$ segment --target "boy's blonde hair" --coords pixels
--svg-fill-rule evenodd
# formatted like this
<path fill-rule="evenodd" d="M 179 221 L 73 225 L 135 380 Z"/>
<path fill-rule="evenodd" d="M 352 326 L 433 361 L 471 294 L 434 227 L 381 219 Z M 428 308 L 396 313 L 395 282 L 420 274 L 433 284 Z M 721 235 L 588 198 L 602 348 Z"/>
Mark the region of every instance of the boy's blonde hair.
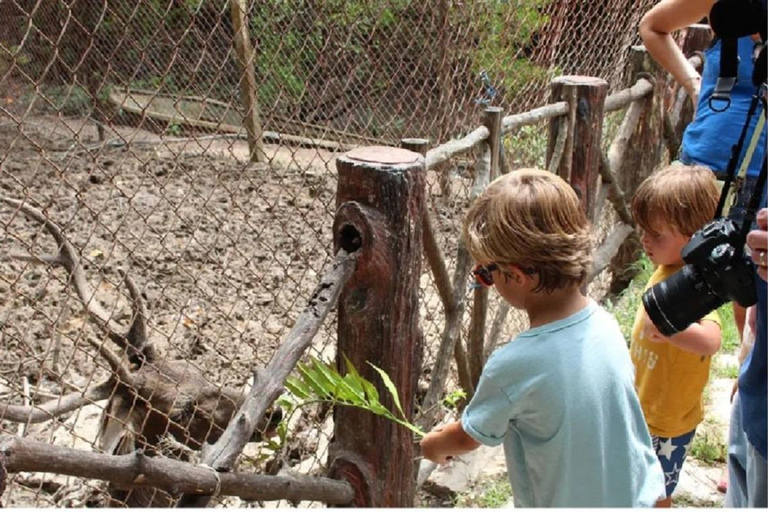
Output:
<path fill-rule="evenodd" d="M 575 192 L 567 182 L 552 173 L 536 169 L 521 169 L 496 179 L 474 203 L 467 213 L 463 227 L 463 235 L 470 253 L 476 261 L 485 263 L 512 264 L 531 274 L 539 274 L 539 285 L 534 291 L 552 291 L 569 286 L 583 284 L 591 268 L 592 241 L 589 224 Z"/>
<path fill-rule="evenodd" d="M 713 173 L 709 168 L 702 166 L 688 166 L 680 164 L 673 164 L 652 174 L 639 186 L 632 201 L 632 214 L 635 221 L 641 229 L 656 234 L 655 228 L 665 225 L 675 229 L 679 233 L 687 237 L 691 236 L 713 218 L 719 198 L 720 191 Z"/>

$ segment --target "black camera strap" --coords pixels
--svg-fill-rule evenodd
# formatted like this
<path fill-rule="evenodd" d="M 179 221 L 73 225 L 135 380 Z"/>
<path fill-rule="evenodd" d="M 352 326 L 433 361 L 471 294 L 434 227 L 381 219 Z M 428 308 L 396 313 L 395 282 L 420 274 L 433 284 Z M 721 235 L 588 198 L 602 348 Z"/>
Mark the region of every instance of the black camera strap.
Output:
<path fill-rule="evenodd" d="M 732 146 L 731 153 L 726 169 L 726 175 L 714 218 L 721 218 L 730 187 L 735 177 L 735 172 L 751 122 L 752 118 L 757 110 L 757 107 L 762 104 L 763 86 L 760 86 L 753 96 L 750 105 L 747 116 L 737 143 Z"/>
<path fill-rule="evenodd" d="M 722 112 L 729 108 L 731 101 L 731 91 L 738 81 L 738 66 L 739 62 L 738 53 L 738 39 L 733 37 L 721 37 L 720 72 L 718 77 L 712 94 L 709 99 L 709 105 L 711 110 L 715 112 Z"/>
<path fill-rule="evenodd" d="M 761 169 L 745 213 L 744 219 L 742 225 L 739 239 L 746 241 L 746 237 L 752 226 L 761 203 L 763 193 L 766 185 L 768 160 L 763 158 Z M 744 244 L 738 244 L 736 250 L 739 252 L 743 250 Z"/>

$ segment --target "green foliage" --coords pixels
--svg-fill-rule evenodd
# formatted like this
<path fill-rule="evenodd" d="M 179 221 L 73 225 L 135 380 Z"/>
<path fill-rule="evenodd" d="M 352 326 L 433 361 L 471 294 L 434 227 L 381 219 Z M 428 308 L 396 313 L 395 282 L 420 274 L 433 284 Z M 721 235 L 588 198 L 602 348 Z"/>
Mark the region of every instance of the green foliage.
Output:
<path fill-rule="evenodd" d="M 727 364 L 721 362 L 717 359 L 713 360 L 712 378 L 723 378 L 734 379 L 738 378 L 739 370 L 738 365 L 729 363 Z"/>
<path fill-rule="evenodd" d="M 721 462 L 725 462 L 727 454 L 727 447 L 723 437 L 723 427 L 713 423 L 705 421 L 698 428 L 690 449 L 690 455 L 703 462 L 710 464 Z"/>
<path fill-rule="evenodd" d="M 451 392 L 446 395 L 443 399 L 443 405 L 450 409 L 457 410 L 459 405 L 466 400 L 467 394 L 464 390 L 460 389 Z"/>
<path fill-rule="evenodd" d="M 733 311 L 733 307 L 731 303 L 726 303 L 717 310 L 721 320 L 721 332 L 722 334 L 721 347 L 720 351 L 724 353 L 733 353 L 737 352 L 740 344 L 740 336 L 735 321 Z"/>
<path fill-rule="evenodd" d="M 38 101 L 44 112 L 59 113 L 66 116 L 88 116 L 92 109 L 91 97 L 83 87 L 62 85 L 46 87 L 42 88 L 42 95 L 49 101 L 45 102 Z"/>
<path fill-rule="evenodd" d="M 533 167 L 541 169 L 545 169 L 548 134 L 546 127 L 538 125 L 524 126 L 509 136 L 504 139 L 505 150 L 512 154 L 514 167 Z"/>
<path fill-rule="evenodd" d="M 629 343 L 636 314 L 642 303 L 641 301 L 642 293 L 655 267 L 644 254 L 635 264 L 635 268 L 639 272 L 630 284 L 619 296 L 616 301 L 606 303 L 607 310 L 616 318 L 627 343 Z"/>
<path fill-rule="evenodd" d="M 476 483 L 470 491 L 458 495 L 454 505 L 458 508 L 501 508 L 507 505 L 512 496 L 512 490 L 507 476 L 504 474 L 491 481 L 483 481 Z"/>
<path fill-rule="evenodd" d="M 397 390 L 387 373 L 372 364 L 368 363 L 379 375 L 397 410 L 397 414 L 390 411 L 382 404 L 376 386 L 362 376 L 345 356 L 347 374 L 343 376 L 330 365 L 316 358 L 311 358 L 310 364 L 301 364 L 297 365 L 298 376 L 290 376 L 284 384 L 293 397 L 283 397 L 279 404 L 289 411 L 283 424 L 287 424 L 288 419 L 297 409 L 313 403 L 323 402 L 338 406 L 356 407 L 386 418 L 409 429 L 418 436 L 423 437 L 425 433 L 407 420 L 401 404 Z M 277 429 L 281 439 L 285 439 L 285 427 Z"/>
<path fill-rule="evenodd" d="M 541 8 L 549 4 L 552 0 L 525 0 L 517 2 L 511 2 L 503 0 L 491 0 L 484 4 L 488 10 L 481 15 L 477 16 L 472 20 L 476 37 L 478 38 L 477 49 L 473 57 L 473 72 L 478 73 L 485 69 L 493 79 L 503 83 L 508 92 L 513 92 L 521 89 L 531 82 L 538 82 L 556 75 L 557 71 L 539 67 L 523 57 L 516 57 L 520 49 L 531 43 L 531 36 L 549 21 L 549 17 L 541 13 Z M 455 11 L 465 8 L 460 2 L 453 5 Z M 454 13 L 455 18 L 459 13 Z"/>

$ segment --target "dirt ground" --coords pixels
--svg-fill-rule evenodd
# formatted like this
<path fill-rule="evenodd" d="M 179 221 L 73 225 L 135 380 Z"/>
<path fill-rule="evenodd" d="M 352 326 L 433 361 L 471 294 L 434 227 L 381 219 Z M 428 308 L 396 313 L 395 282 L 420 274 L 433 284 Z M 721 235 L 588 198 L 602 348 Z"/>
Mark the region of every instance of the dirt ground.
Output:
<path fill-rule="evenodd" d="M 246 141 L 198 135 L 163 144 L 158 134 L 130 127 L 109 128 L 105 145 L 99 143 L 95 124 L 83 119 L 26 114 L 21 124 L 14 118 L 0 117 L 0 194 L 33 205 L 62 227 L 65 236 L 81 251 L 85 274 L 99 301 L 126 330 L 131 314 L 122 272 L 135 279 L 147 304 L 151 340 L 167 359 L 189 361 L 213 383 L 244 388 L 255 366 L 264 366 L 306 303 L 332 253 L 331 227 L 335 210 L 336 177 L 333 153 L 311 148 L 268 146 L 268 166 L 248 165 Z M 65 270 L 14 258 L 18 254 L 55 254 L 55 242 L 40 226 L 4 203 L 0 208 L 0 297 L 0 320 L 3 354 L 0 364 L 0 399 L 16 403 L 41 403 L 70 389 L 80 389 L 107 376 L 106 365 L 85 341 L 85 336 L 104 338 L 88 320 L 77 297 L 65 288 L 67 277 Z M 65 497 L 69 488 L 58 479 L 36 476 L 17 478 L 2 500 L 11 506 L 45 506 L 79 503 Z M 434 217 L 446 256 L 454 253 L 459 214 L 466 206 L 468 179 L 455 178 L 457 193 L 452 200 L 434 199 Z M 442 305 L 431 287 L 431 277 L 423 266 L 423 327 L 429 346 L 437 342 L 442 328 Z M 79 415 L 66 428 L 65 444 L 95 448 L 100 405 L 89 415 Z M 330 319 L 313 342 L 313 353 L 328 358 L 335 354 L 335 321 Z M 57 421 L 23 427 L 25 435 L 51 443 L 61 426 Z M 324 457 L 308 449 L 296 457 L 316 463 Z M 17 425 L 0 421 L 0 432 L 19 433 Z M 80 492 L 80 504 L 99 504 L 97 497 Z M 85 423 L 88 434 L 71 435 Z"/>
<path fill-rule="evenodd" d="M 138 285 L 147 306 L 150 338 L 165 359 L 185 361 L 199 369 L 210 383 L 246 389 L 254 367 L 266 365 L 281 339 L 287 334 L 332 258 L 331 229 L 335 212 L 336 171 L 333 152 L 313 148 L 269 145 L 267 165 L 248 164 L 248 146 L 244 140 L 193 133 L 160 134 L 130 126 L 106 126 L 105 140 L 99 141 L 96 125 L 91 120 L 50 115 L 19 103 L 6 106 L 13 116 L 0 116 L 0 195 L 24 201 L 43 211 L 81 252 L 85 274 L 99 301 L 126 330 L 132 314 L 122 273 L 128 273 Z M 82 389 L 107 376 L 107 366 L 86 342 L 86 337 L 104 341 L 104 336 L 88 321 L 81 303 L 67 287 L 65 270 L 14 258 L 18 254 L 55 254 L 55 243 L 41 226 L 2 202 L 0 206 L 0 348 L 0 401 L 38 404 L 74 389 Z M 24 473 L 13 478 L 2 500 L 12 506 L 102 505 L 102 483 Z M 452 276 L 461 216 L 468 205 L 472 178 L 462 165 L 450 169 L 451 195 L 443 195 L 435 172 L 428 172 L 428 201 L 437 236 Z M 0 420 L 0 433 L 23 434 L 34 439 L 97 451 L 97 434 L 103 402 L 58 421 L 22 426 Z M 331 431 L 324 418 L 307 415 L 292 430 L 291 466 L 304 475 L 321 469 Z M 444 326 L 443 310 L 426 263 L 422 263 L 421 325 L 426 341 L 425 367 L 429 367 Z M 335 355 L 335 318 L 333 314 L 315 338 L 311 354 L 329 359 Z M 260 472 L 270 451 L 249 445 L 244 463 Z M 511 312 L 503 330 L 507 337 L 525 327 L 523 316 Z M 609 276 L 604 272 L 590 287 L 590 296 L 601 298 Z M 604 237 L 612 218 L 607 207 L 599 235 Z M 494 316 L 499 299 L 491 298 L 488 326 Z M 231 500 L 227 506 L 253 506 Z"/>

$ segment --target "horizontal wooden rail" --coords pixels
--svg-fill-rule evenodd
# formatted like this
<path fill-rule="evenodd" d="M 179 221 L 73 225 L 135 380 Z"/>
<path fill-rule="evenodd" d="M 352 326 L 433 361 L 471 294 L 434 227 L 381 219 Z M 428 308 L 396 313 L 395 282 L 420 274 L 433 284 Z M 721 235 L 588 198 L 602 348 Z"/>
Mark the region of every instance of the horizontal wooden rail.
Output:
<path fill-rule="evenodd" d="M 477 128 L 463 138 L 449 141 L 439 146 L 428 151 L 426 157 L 426 169 L 430 169 L 442 163 L 447 161 L 454 156 L 466 152 L 470 150 L 488 138 L 490 133 L 487 127 L 483 126 Z"/>
<path fill-rule="evenodd" d="M 606 98 L 604 110 L 606 113 L 615 111 L 624 108 L 633 102 L 643 98 L 652 93 L 653 89 L 653 85 L 648 79 L 640 78 L 634 85 L 627 89 L 622 90 L 610 95 Z"/>
<path fill-rule="evenodd" d="M 565 115 L 569 112 L 568 102 L 562 101 L 536 108 L 525 112 L 504 117 L 502 121 L 502 135 L 523 126 L 536 124 L 544 120 Z"/>
<path fill-rule="evenodd" d="M 128 488 L 149 486 L 175 493 L 237 496 L 250 501 L 272 501 L 276 500 L 317 501 L 333 505 L 347 505 L 353 500 L 353 490 L 347 482 L 321 477 L 313 477 L 300 475 L 280 476 L 224 472 L 220 474 L 208 467 L 161 457 L 148 457 L 140 451 L 125 455 L 110 455 L 74 449 L 3 434 L 0 438 L 0 475 L 3 467 L 9 472 L 42 472 L 109 481 Z"/>
<path fill-rule="evenodd" d="M 428 151 L 426 157 L 426 169 L 431 169 L 457 155 L 471 150 L 489 137 L 490 132 L 484 125 L 475 129 L 463 138 L 449 141 Z M 524 126 L 536 124 L 548 119 L 566 115 L 569 110 L 568 103 L 562 101 L 540 107 L 521 113 L 505 116 L 502 120 L 502 135 Z M 611 112 L 624 108 L 633 102 L 643 98 L 652 92 L 653 86 L 651 82 L 645 78 L 641 78 L 631 87 L 617 92 L 607 97 L 605 101 L 605 112 Z"/>

